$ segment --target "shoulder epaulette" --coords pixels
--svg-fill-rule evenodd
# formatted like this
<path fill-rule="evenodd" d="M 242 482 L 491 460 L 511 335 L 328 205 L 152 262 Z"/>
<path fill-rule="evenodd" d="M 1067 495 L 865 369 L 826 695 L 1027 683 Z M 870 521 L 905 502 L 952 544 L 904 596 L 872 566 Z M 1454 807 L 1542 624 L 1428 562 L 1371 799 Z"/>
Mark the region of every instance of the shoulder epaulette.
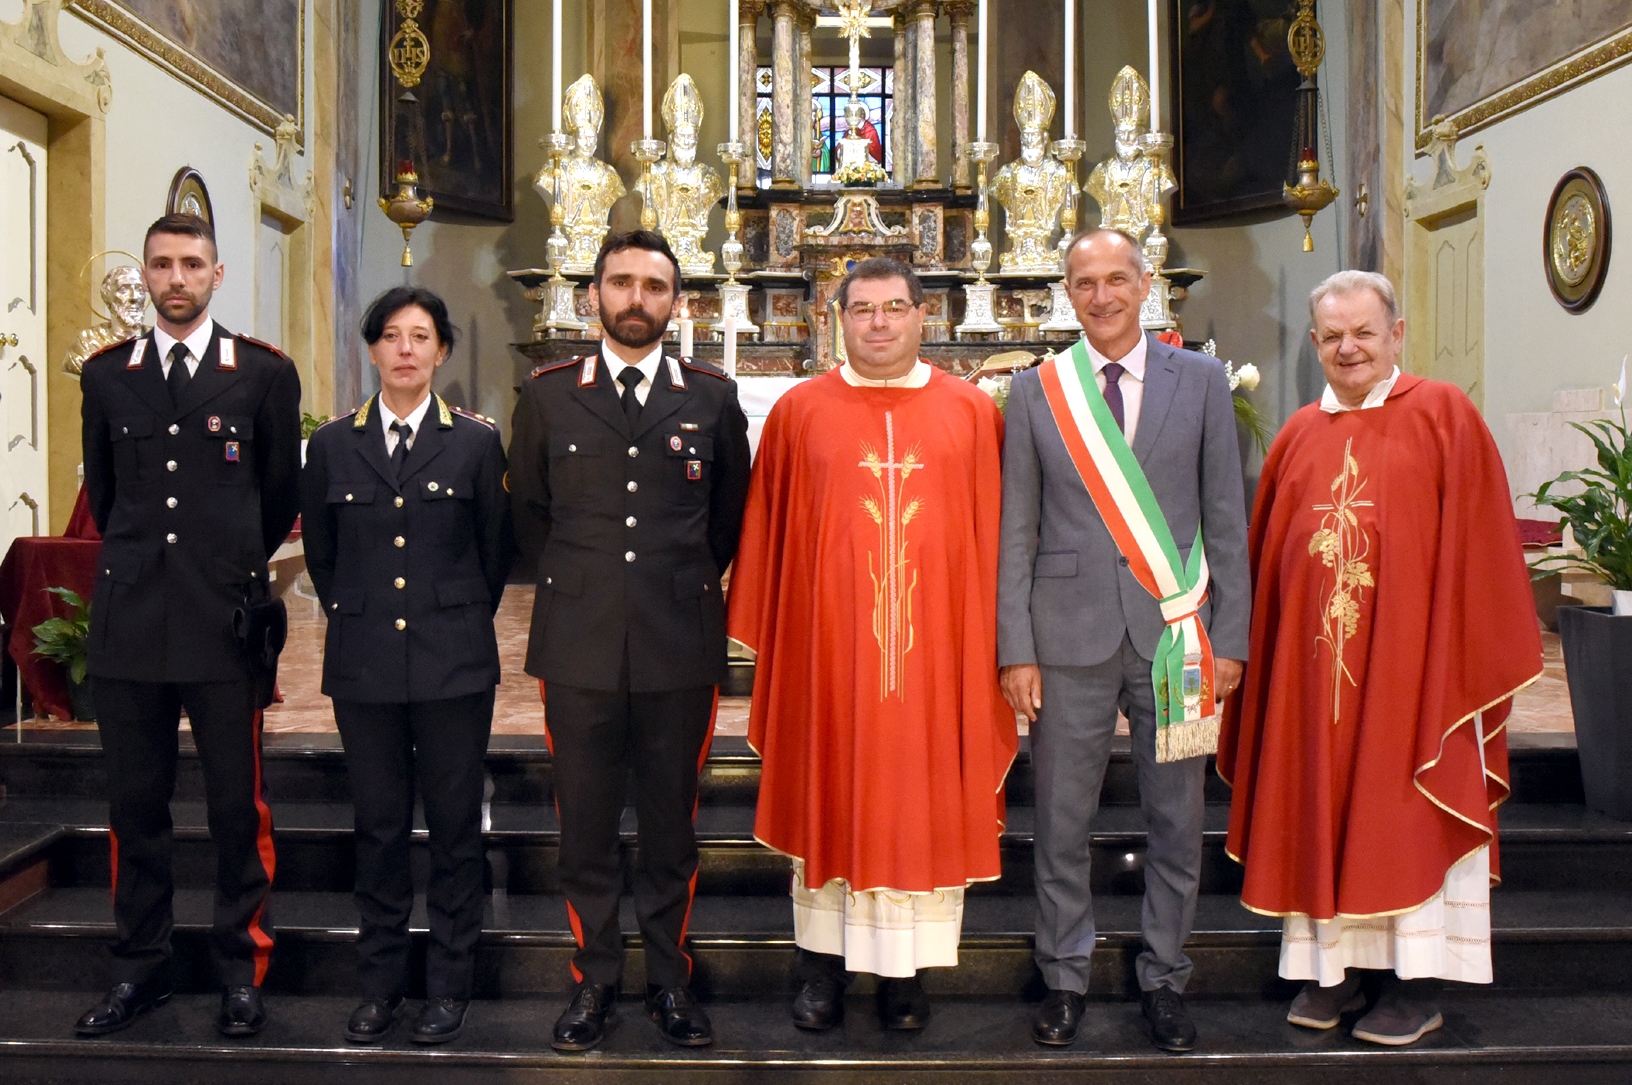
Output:
<path fill-rule="evenodd" d="M 540 364 L 531 371 L 529 379 L 536 378 L 547 372 L 578 365 L 580 359 L 575 357 L 568 359 Z"/>
<path fill-rule="evenodd" d="M 333 424 L 351 418 L 356 412 L 356 408 L 351 411 L 330 417 L 318 425 L 315 429 L 320 430 Z"/>
<path fill-rule="evenodd" d="M 449 408 L 453 414 L 459 415 L 473 420 L 483 424 L 490 428 L 497 429 L 497 423 L 495 419 L 465 409 L 450 405 Z"/>
<path fill-rule="evenodd" d="M 99 349 L 88 356 L 85 360 L 87 362 L 102 355 L 128 345 L 135 340 L 142 337 L 146 333 L 138 332 L 126 338 Z"/>
<path fill-rule="evenodd" d="M 234 337 L 250 344 L 267 350 L 279 357 L 289 361 L 288 356 L 278 347 L 240 332 L 234 333 Z"/>
<path fill-rule="evenodd" d="M 709 376 L 724 381 L 729 379 L 722 371 L 704 362 L 682 357 L 679 362 L 688 370 Z"/>

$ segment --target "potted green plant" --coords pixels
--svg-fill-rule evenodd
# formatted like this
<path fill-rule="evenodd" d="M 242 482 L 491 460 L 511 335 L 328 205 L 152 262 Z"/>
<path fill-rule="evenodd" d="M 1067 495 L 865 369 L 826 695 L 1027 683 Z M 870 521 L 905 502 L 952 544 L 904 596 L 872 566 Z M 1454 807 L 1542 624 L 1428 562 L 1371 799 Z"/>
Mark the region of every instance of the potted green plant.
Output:
<path fill-rule="evenodd" d="M 53 617 L 32 627 L 35 640 L 34 654 L 53 660 L 63 667 L 68 679 L 72 709 L 76 720 L 92 721 L 96 719 L 87 676 L 90 607 L 75 591 L 62 587 L 51 587 L 46 590 L 62 599 L 73 610 L 69 617 Z"/>
<path fill-rule="evenodd" d="M 1559 571 L 1586 571 L 1607 583 L 1615 594 L 1612 608 L 1574 606 L 1557 610 L 1587 806 L 1622 820 L 1632 820 L 1632 435 L 1628 431 L 1624 403 L 1626 378 L 1624 364 L 1621 379 L 1614 392 L 1621 420 L 1603 419 L 1571 424 L 1591 440 L 1596 449 L 1596 467 L 1564 472 L 1529 496 L 1537 506 L 1558 509 L 1580 551 L 1546 556 L 1531 567 L 1538 578 Z"/>

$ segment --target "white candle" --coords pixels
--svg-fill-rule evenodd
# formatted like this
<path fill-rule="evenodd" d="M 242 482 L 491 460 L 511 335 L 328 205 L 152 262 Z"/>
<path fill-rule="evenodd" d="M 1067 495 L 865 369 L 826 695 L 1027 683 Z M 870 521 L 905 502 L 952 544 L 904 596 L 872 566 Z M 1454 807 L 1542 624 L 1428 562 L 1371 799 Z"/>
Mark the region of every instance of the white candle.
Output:
<path fill-rule="evenodd" d="M 1160 48 L 1158 8 L 1159 0 L 1148 0 L 1149 73 L 1150 109 L 1150 131 L 1155 132 L 1162 131 L 1161 104 Z"/>
<path fill-rule="evenodd" d="M 985 141 L 986 137 L 987 69 L 987 0 L 979 0 L 978 21 L 978 41 L 979 47 L 977 67 L 977 120 L 976 137 L 977 141 Z"/>
<path fill-rule="evenodd" d="M 561 132 L 562 92 L 562 0 L 553 0 L 552 46 L 552 132 L 557 133 Z"/>
<path fill-rule="evenodd" d="M 694 322 L 687 316 L 683 316 L 679 321 L 679 352 L 681 357 L 689 359 L 693 356 L 693 344 Z"/>
<path fill-rule="evenodd" d="M 1064 55 L 1063 138 L 1070 139 L 1074 138 L 1074 11 L 1076 0 L 1064 0 Z"/>
<path fill-rule="evenodd" d="M 652 70 L 652 15 L 651 0 L 643 0 L 642 6 L 643 26 L 642 51 L 643 77 L 643 138 L 650 141 L 653 137 Z"/>
<path fill-rule="evenodd" d="M 737 321 L 735 315 L 727 315 L 723 323 L 723 369 L 727 379 L 736 379 L 737 329 Z"/>
<path fill-rule="evenodd" d="M 727 62 L 729 66 L 729 125 L 727 133 L 728 140 L 735 141 L 739 140 L 740 58 L 739 25 L 740 23 L 739 0 L 729 0 L 729 41 Z"/>

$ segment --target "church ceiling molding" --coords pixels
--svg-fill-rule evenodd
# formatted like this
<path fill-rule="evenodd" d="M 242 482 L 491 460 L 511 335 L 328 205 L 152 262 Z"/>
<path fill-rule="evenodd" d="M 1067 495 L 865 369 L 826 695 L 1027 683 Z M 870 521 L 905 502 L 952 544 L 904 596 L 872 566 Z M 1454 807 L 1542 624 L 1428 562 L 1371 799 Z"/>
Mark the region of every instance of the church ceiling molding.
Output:
<path fill-rule="evenodd" d="M 19 95 L 24 104 L 43 106 L 35 99 L 42 97 L 52 103 L 68 106 L 85 115 L 105 115 L 111 104 L 113 89 L 111 76 L 100 48 L 86 61 L 75 61 L 65 53 L 59 39 L 57 26 L 64 0 L 24 0 L 21 18 L 16 23 L 0 23 L 0 68 L 25 92 Z"/>
<path fill-rule="evenodd" d="M 156 16 L 172 7 L 163 0 L 72 0 L 66 6 L 83 19 L 107 33 L 199 93 L 268 134 L 275 135 L 286 116 L 297 117 L 294 146 L 304 147 L 305 41 L 306 0 L 285 0 L 292 26 L 282 30 L 257 18 L 266 5 L 250 0 L 218 0 L 188 8 L 198 25 L 190 28 L 199 43 L 236 43 L 238 55 L 229 55 L 234 48 L 217 44 L 209 57 L 193 50 L 138 13 L 151 8 Z M 223 69 L 260 74 L 274 67 L 269 58 L 279 61 L 278 70 L 287 69 L 279 93 L 268 93 L 269 83 L 258 90 L 225 74 Z M 282 40 L 292 32 L 293 42 Z"/>
<path fill-rule="evenodd" d="M 1632 9 L 1618 3 L 1574 4 L 1536 3 L 1531 0 L 1500 0 L 1482 5 L 1459 5 L 1453 0 L 1416 0 L 1416 41 L 1415 146 L 1418 153 L 1429 153 L 1438 121 L 1451 120 L 1462 135 L 1482 129 L 1632 61 Z M 1493 58 L 1487 43 L 1498 40 L 1514 46 Z"/>

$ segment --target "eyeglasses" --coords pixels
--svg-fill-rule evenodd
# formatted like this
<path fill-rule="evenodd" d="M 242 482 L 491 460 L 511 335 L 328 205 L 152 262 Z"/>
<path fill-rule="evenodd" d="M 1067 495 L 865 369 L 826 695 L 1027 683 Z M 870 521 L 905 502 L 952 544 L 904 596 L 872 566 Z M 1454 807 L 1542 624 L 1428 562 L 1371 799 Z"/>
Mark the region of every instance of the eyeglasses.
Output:
<path fill-rule="evenodd" d="M 894 299 L 880 304 L 868 302 L 858 302 L 848 305 L 845 310 L 852 319 L 863 323 L 870 322 L 876 314 L 882 312 L 888 322 L 897 322 L 905 318 L 915 307 L 909 300 Z"/>

